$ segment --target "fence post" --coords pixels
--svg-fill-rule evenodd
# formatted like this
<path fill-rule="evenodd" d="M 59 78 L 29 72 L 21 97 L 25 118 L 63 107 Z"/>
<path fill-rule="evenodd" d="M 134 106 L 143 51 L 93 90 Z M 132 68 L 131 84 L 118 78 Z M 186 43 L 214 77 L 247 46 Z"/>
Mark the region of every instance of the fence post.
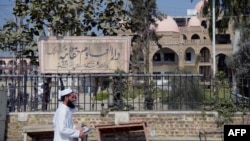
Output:
<path fill-rule="evenodd" d="M 24 77 L 24 82 L 23 86 L 24 84 L 23 93 L 23 100 L 22 98 L 23 101 L 22 102 L 24 107 L 24 111 L 26 111 L 26 107 L 28 100 L 27 87 L 27 74 L 25 74 Z"/>
<path fill-rule="evenodd" d="M 250 78 L 247 79 L 248 92 L 248 106 L 250 106 Z"/>
<path fill-rule="evenodd" d="M 1 96 L 0 101 L 0 139 L 1 141 L 5 140 L 5 130 L 6 124 L 7 108 L 7 90 L 2 87 L 0 87 L 0 98 Z"/>

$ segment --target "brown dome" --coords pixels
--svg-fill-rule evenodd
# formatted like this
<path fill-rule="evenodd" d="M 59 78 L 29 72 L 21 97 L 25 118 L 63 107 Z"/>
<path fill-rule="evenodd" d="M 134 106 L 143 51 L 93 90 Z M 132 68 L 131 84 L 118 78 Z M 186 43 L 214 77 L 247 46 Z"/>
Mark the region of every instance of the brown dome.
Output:
<path fill-rule="evenodd" d="M 180 32 L 177 24 L 173 19 L 172 17 L 168 16 L 168 17 L 164 19 L 161 21 L 157 20 L 159 21 L 156 21 L 156 22 L 158 26 L 156 27 L 151 26 L 151 29 L 155 29 L 157 33 L 158 32 Z"/>
<path fill-rule="evenodd" d="M 190 27 L 200 27 L 201 26 L 201 22 L 196 16 L 192 16 L 194 17 L 191 17 L 189 21 L 187 26 Z"/>

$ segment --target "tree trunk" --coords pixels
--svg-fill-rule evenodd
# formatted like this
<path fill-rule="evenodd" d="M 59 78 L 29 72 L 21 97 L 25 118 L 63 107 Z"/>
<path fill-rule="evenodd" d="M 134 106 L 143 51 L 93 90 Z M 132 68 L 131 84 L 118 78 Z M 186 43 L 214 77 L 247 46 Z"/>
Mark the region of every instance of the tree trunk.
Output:
<path fill-rule="evenodd" d="M 235 32 L 233 44 L 232 43 L 233 47 L 232 46 L 233 49 L 233 54 L 237 52 L 239 49 L 240 35 L 241 34 L 240 29 L 235 29 Z M 232 78 L 233 90 L 236 90 L 237 86 L 236 88 L 237 83 L 236 85 L 237 81 L 236 78 L 236 74 L 234 70 L 230 73 L 232 73 Z"/>

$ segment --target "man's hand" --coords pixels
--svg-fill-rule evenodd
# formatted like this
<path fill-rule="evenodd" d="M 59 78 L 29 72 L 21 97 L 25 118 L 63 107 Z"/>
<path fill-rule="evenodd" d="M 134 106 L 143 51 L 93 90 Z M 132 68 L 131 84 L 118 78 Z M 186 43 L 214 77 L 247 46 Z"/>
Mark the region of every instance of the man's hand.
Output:
<path fill-rule="evenodd" d="M 75 129 L 77 130 L 81 130 L 83 129 L 79 126 L 76 126 Z"/>
<path fill-rule="evenodd" d="M 83 128 L 82 128 L 78 126 L 74 128 L 77 130 L 79 130 L 80 134 L 79 133 L 79 138 L 83 138 L 85 135 L 83 131 Z"/>
<path fill-rule="evenodd" d="M 79 138 L 83 138 L 85 135 L 83 131 L 81 129 L 80 131 Z"/>

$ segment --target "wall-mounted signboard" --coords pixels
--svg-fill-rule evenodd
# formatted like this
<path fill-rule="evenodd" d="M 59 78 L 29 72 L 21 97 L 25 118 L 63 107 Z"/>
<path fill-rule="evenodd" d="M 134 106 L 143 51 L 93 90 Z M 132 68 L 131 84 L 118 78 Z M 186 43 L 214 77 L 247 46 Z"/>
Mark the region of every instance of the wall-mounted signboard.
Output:
<path fill-rule="evenodd" d="M 60 37 L 56 37 L 44 37 L 39 39 L 39 45 L 38 47 L 39 51 L 40 73 L 44 74 L 47 73 L 100 73 L 114 73 L 115 70 L 122 70 L 126 72 L 130 71 L 129 70 L 129 59 L 130 53 L 131 37 L 116 37 L 112 36 L 104 37 L 92 37 L 80 36 Z"/>

